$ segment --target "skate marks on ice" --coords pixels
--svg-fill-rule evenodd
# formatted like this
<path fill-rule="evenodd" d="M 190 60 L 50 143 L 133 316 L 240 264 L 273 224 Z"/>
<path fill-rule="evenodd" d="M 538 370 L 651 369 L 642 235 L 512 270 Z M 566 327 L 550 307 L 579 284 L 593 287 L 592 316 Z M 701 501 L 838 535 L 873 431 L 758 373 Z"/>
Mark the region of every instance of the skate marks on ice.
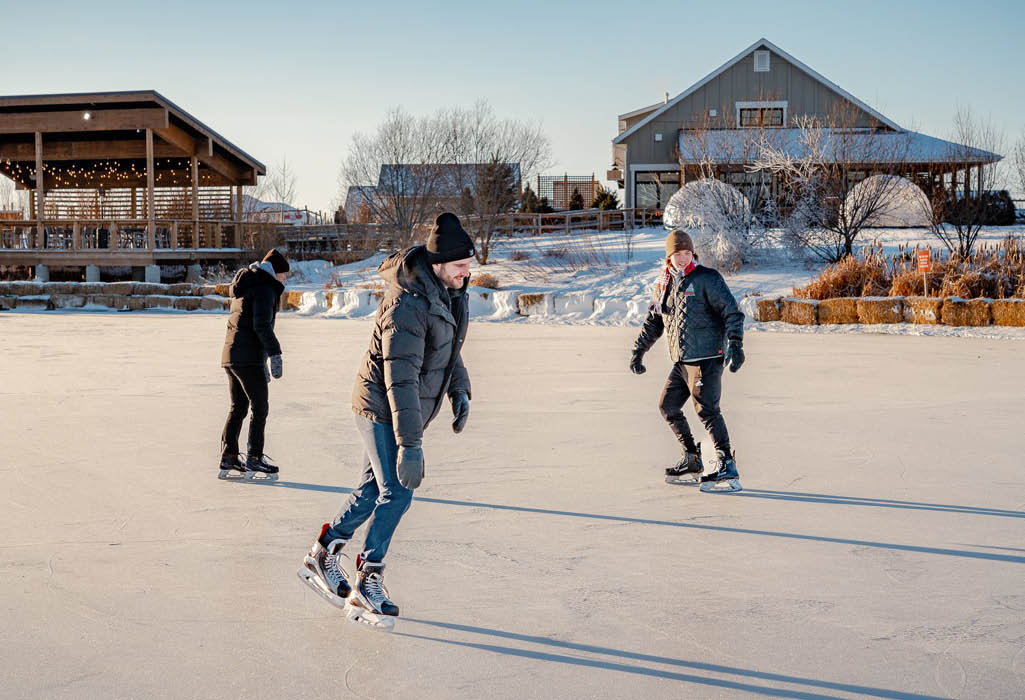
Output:
<path fill-rule="evenodd" d="M 486 508 L 495 510 L 600 520 L 615 522 L 669 527 L 812 542 L 817 542 L 867 548 L 995 561 L 1019 564 L 1025 564 L 1025 555 L 1004 554 L 997 552 L 985 552 L 948 548 L 854 539 L 791 532 L 764 530 L 687 522 L 652 519 L 596 513 L 589 513 L 524 506 L 467 501 L 421 496 L 414 496 L 415 502 L 451 506 L 474 508 Z M 352 488 L 297 482 L 281 481 L 262 485 L 275 487 L 344 494 L 351 493 Z M 754 496 L 750 490 L 737 494 L 738 498 Z M 1009 513 L 1016 511 L 999 511 Z"/>
<path fill-rule="evenodd" d="M 507 646 L 484 641 L 453 639 L 401 631 L 395 632 L 397 636 L 539 661 L 559 663 L 651 677 L 709 687 L 747 692 L 760 696 L 790 698 L 805 700 L 836 700 L 835 692 L 849 693 L 862 697 L 884 698 L 894 700 L 949 700 L 948 696 L 939 696 L 768 672 L 705 662 L 674 658 L 482 627 L 414 618 L 404 618 L 407 624 L 439 628 L 446 631 L 494 638 L 541 647 L 536 649 Z M 627 661 L 686 669 L 690 672 L 631 664 Z M 799 688 L 788 688 L 757 684 L 757 682 L 794 685 Z M 591 654 L 597 658 L 584 657 L 579 654 Z"/>
<path fill-rule="evenodd" d="M 982 507 L 909 501 L 816 493 L 755 489 L 745 489 L 744 498 L 757 498 L 837 505 L 915 510 L 1015 518 L 1025 518 L 1025 510 L 1011 510 Z"/>

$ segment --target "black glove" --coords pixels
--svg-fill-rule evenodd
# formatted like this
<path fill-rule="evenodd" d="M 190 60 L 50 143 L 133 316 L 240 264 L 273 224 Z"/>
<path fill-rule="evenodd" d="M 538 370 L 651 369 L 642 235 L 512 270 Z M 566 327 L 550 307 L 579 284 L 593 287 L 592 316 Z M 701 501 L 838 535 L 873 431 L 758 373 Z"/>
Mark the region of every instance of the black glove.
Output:
<path fill-rule="evenodd" d="M 282 356 L 279 354 L 270 357 L 270 370 L 271 376 L 276 379 L 280 379 L 283 373 Z"/>
<path fill-rule="evenodd" d="M 745 361 L 745 355 L 742 346 L 742 341 L 738 339 L 734 339 L 729 341 L 728 347 L 725 355 L 724 362 L 729 366 L 729 370 L 734 373 L 738 371 Z"/>
<path fill-rule="evenodd" d="M 397 474 L 400 484 L 407 489 L 415 489 L 421 484 L 424 474 L 424 458 L 422 448 L 418 446 L 413 447 L 399 446 L 397 460 Z"/>
<path fill-rule="evenodd" d="M 639 351 L 634 351 L 629 367 L 632 372 L 638 375 L 644 374 L 646 372 L 646 368 L 642 363 L 644 353 Z"/>
<path fill-rule="evenodd" d="M 470 401 L 465 391 L 457 391 L 450 396 L 454 419 L 452 423 L 452 428 L 455 433 L 460 433 L 464 428 L 468 418 L 470 407 Z"/>

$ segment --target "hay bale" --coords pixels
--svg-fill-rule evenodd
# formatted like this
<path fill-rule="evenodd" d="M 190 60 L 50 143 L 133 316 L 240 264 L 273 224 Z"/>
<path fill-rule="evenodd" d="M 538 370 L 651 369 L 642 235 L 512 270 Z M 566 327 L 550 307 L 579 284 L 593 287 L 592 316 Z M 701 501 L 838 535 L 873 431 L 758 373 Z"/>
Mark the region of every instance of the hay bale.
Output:
<path fill-rule="evenodd" d="M 17 297 L 13 295 L 2 295 L 0 298 L 0 310 L 12 310 L 16 308 L 17 301 Z"/>
<path fill-rule="evenodd" d="M 47 294 L 39 294 L 35 295 L 18 295 L 16 304 L 18 309 L 52 310 L 56 308 L 53 297 Z"/>
<path fill-rule="evenodd" d="M 76 294 L 56 294 L 54 297 L 54 302 L 57 308 L 80 308 L 84 306 L 86 302 L 86 298 L 84 295 Z"/>
<path fill-rule="evenodd" d="M 956 297 L 949 297 L 944 300 L 942 308 L 942 321 L 944 325 L 959 326 L 983 326 L 990 325 L 992 319 L 990 299 L 975 299 L 967 300 Z"/>
<path fill-rule="evenodd" d="M 43 284 L 43 292 L 47 294 L 58 295 L 64 295 L 75 294 L 79 292 L 79 283 L 75 282 L 48 282 Z"/>
<path fill-rule="evenodd" d="M 214 291 L 213 293 L 219 296 L 226 297 L 230 296 L 229 290 L 230 284 L 225 283 L 223 284 L 218 284 L 214 285 Z"/>
<path fill-rule="evenodd" d="M 931 297 L 914 296 L 904 298 L 904 321 L 912 324 L 935 325 L 941 322 L 943 300 L 941 298 Z"/>
<path fill-rule="evenodd" d="M 114 282 L 106 284 L 106 293 L 113 295 L 130 295 L 135 293 L 136 282 Z"/>
<path fill-rule="evenodd" d="M 993 325 L 1025 327 L 1025 299 L 1001 299 L 999 300 L 994 300 L 991 307 Z"/>
<path fill-rule="evenodd" d="M 781 320 L 781 307 L 780 298 L 774 299 L 758 299 L 756 302 L 756 320 L 764 322 L 777 321 Z"/>
<path fill-rule="evenodd" d="M 130 296 L 121 294 L 113 294 L 109 295 L 110 301 L 110 307 L 116 310 L 120 310 L 128 307 Z"/>
<path fill-rule="evenodd" d="M 818 322 L 818 308 L 819 302 L 815 300 L 799 298 L 783 298 L 782 303 L 781 320 L 786 323 L 798 325 L 816 325 Z"/>
<path fill-rule="evenodd" d="M 820 300 L 818 304 L 818 324 L 853 324 L 858 323 L 858 299 L 851 297 L 840 297 Z"/>
<path fill-rule="evenodd" d="M 548 312 L 551 301 L 551 295 L 547 293 L 528 293 L 517 296 L 517 313 L 524 316 L 537 315 L 544 315 Z"/>
<path fill-rule="evenodd" d="M 128 310 L 137 311 L 146 309 L 146 296 L 131 296 L 127 298 L 127 304 Z"/>
<path fill-rule="evenodd" d="M 882 324 L 899 323 L 904 321 L 904 297 L 864 297 L 857 300 L 857 311 L 859 322 L 863 324 Z"/>
<path fill-rule="evenodd" d="M 112 307 L 113 303 L 113 298 L 111 295 L 101 294 L 91 294 L 86 297 L 87 304 L 106 307 Z"/>
<path fill-rule="evenodd" d="M 105 293 L 106 288 L 106 284 L 101 282 L 86 282 L 84 283 L 79 283 L 77 293 L 84 295 L 101 295 Z"/>
<path fill-rule="evenodd" d="M 280 309 L 281 311 L 298 310 L 302 304 L 302 298 L 303 292 L 294 290 L 286 290 L 281 296 Z"/>
<path fill-rule="evenodd" d="M 175 297 L 168 295 L 150 295 L 143 297 L 145 309 L 164 308 L 173 308 Z"/>
<path fill-rule="evenodd" d="M 200 307 L 201 301 L 199 297 L 185 296 L 175 297 L 173 308 L 178 310 L 191 311 L 198 310 Z"/>

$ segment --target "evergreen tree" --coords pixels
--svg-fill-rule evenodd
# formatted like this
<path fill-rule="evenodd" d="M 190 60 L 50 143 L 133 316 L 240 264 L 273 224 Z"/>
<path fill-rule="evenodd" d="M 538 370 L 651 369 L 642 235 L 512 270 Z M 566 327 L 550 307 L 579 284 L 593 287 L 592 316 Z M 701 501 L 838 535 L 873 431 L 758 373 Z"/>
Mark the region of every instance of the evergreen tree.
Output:
<path fill-rule="evenodd" d="M 592 204 L 592 208 L 596 208 L 604 210 L 615 210 L 619 208 L 618 194 L 613 190 L 605 188 L 599 185 L 599 190 Z"/>
<path fill-rule="evenodd" d="M 568 203 L 569 210 L 574 211 L 582 210 L 584 207 L 584 201 L 579 189 L 575 187 L 573 190 Z"/>
<path fill-rule="evenodd" d="M 520 197 L 520 211 L 523 213 L 534 213 L 538 211 L 538 198 L 528 183 L 525 187 Z"/>

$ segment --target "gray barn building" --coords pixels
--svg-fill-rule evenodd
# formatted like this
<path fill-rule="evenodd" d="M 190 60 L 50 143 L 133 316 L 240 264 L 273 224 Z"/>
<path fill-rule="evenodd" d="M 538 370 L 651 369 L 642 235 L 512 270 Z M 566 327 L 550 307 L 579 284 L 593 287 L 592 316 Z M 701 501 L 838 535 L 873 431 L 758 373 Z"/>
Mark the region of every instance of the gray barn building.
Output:
<path fill-rule="evenodd" d="M 744 149 L 746 134 L 753 130 L 772 131 L 776 143 L 799 150 L 796 122 L 806 115 L 833 124 L 842 113 L 845 133 L 872 134 L 874 148 L 890 139 L 904 144 L 899 171 L 930 194 L 936 186 L 956 189 L 959 183 L 969 185 L 974 169 L 999 160 L 1001 156 L 906 130 L 766 39 L 762 38 L 673 98 L 622 114 L 618 118 L 618 135 L 613 140 L 613 169 L 608 172 L 608 179 L 618 181 L 620 189 L 625 189 L 624 208 L 661 209 L 684 182 L 700 177 L 702 163 L 719 162 L 719 171 L 713 175 L 745 190 L 752 185 L 753 174 L 747 171 L 754 154 Z M 894 167 L 867 154 L 851 164 L 851 185 L 875 173 L 894 172 Z M 781 183 L 769 183 L 774 193 Z"/>

